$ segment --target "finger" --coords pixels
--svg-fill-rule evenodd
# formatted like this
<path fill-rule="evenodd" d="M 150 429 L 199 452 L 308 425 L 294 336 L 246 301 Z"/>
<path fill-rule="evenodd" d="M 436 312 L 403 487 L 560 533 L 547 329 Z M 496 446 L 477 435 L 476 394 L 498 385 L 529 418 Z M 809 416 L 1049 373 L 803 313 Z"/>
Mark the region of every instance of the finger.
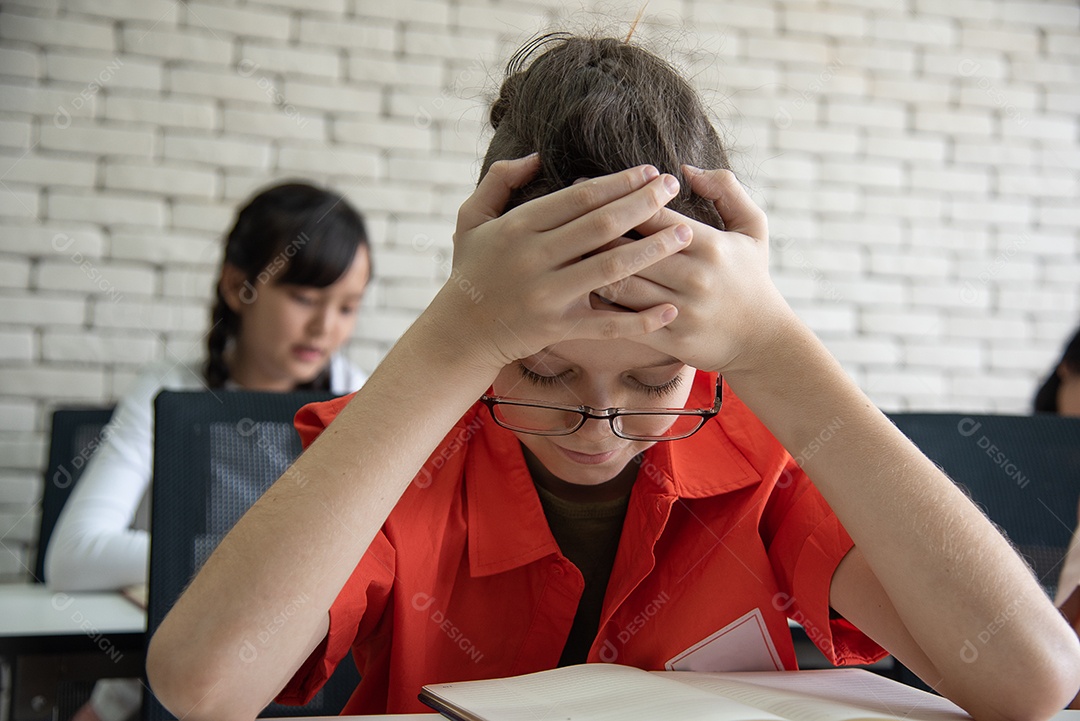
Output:
<path fill-rule="evenodd" d="M 473 193 L 462 205 L 459 210 L 457 228 L 458 232 L 469 230 L 501 215 L 513 191 L 525 185 L 536 173 L 540 166 L 539 157 L 537 152 L 523 158 L 497 161 L 491 165 Z"/>
<path fill-rule="evenodd" d="M 514 212 L 525 212 L 527 206 L 530 217 L 529 227 L 538 231 L 550 230 L 564 225 L 586 214 L 642 188 L 660 176 L 659 170 L 646 164 L 605 176 L 585 180 L 531 201 Z"/>
<path fill-rule="evenodd" d="M 684 164 L 683 169 L 689 180 L 693 191 L 704 198 L 712 200 L 728 231 L 739 232 L 757 239 L 764 239 L 768 237 L 767 217 L 762 209 L 756 205 L 732 171 L 724 169 L 704 170 Z"/>
<path fill-rule="evenodd" d="M 658 178 L 626 196 L 619 198 L 576 219 L 553 232 L 559 244 L 554 246 L 552 259 L 557 262 L 565 263 L 595 250 L 633 231 L 636 226 L 647 220 L 677 195 L 679 186 L 674 176 L 666 175 Z"/>
<path fill-rule="evenodd" d="M 658 263 L 639 272 L 637 276 L 667 290 L 675 292 L 679 290 L 700 261 L 700 256 L 708 246 L 704 244 L 699 247 L 693 241 L 689 246 Z M 723 231 L 690 218 L 668 208 L 662 208 L 654 216 L 634 229 L 640 234 L 654 234 L 679 224 L 690 227 L 693 237 L 707 237 L 711 234 L 723 234 Z"/>
<path fill-rule="evenodd" d="M 588 298 L 590 306 L 593 310 L 601 310 L 621 312 L 633 312 L 642 308 L 631 308 L 617 303 L 601 296 L 595 291 L 590 293 Z M 647 308 L 652 306 L 643 306 Z"/>
<path fill-rule="evenodd" d="M 671 289 L 643 277 L 639 274 L 631 276 L 596 289 L 592 295 L 597 298 L 599 305 L 593 307 L 602 308 L 606 306 L 610 310 L 626 309 L 635 311 L 666 303 L 675 303 L 675 294 Z M 658 266 L 665 265 L 661 263 L 646 269 L 641 273 L 656 271 Z M 666 262 L 674 260 L 670 257 Z"/>
<path fill-rule="evenodd" d="M 583 339 L 607 339 L 640 337 L 656 331 L 674 321 L 678 314 L 677 307 L 668 303 L 636 312 L 592 311 L 577 323 L 568 338 Z"/>
<path fill-rule="evenodd" d="M 575 292 L 584 294 L 596 289 L 611 285 L 641 272 L 686 247 L 693 235 L 685 225 L 680 224 L 647 237 L 580 260 L 572 264 L 563 271 L 564 282 Z"/>
<path fill-rule="evenodd" d="M 660 209 L 652 216 L 632 229 L 642 236 L 658 233 L 664 229 L 681 223 L 689 226 L 694 234 L 704 233 L 710 228 L 714 233 L 718 230 L 669 208 L 665 207 Z"/>
<path fill-rule="evenodd" d="M 639 240 L 643 237 L 640 233 L 634 232 L 610 241 L 597 248 L 582 255 L 583 258 L 593 255 Z"/>

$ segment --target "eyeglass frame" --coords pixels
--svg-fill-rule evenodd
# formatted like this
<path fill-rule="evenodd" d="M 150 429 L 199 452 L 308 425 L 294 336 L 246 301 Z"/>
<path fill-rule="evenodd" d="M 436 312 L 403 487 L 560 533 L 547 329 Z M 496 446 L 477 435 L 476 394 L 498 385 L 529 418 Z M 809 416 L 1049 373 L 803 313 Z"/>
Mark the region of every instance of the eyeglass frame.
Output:
<path fill-rule="evenodd" d="M 674 409 L 670 408 L 652 409 L 639 409 L 615 407 L 603 409 L 598 409 L 584 405 L 575 406 L 559 404 L 547 404 L 531 400 L 482 394 L 479 400 L 487 407 L 492 418 L 499 426 L 515 432 L 551 437 L 572 435 L 582 428 L 588 419 L 607 420 L 613 434 L 626 440 L 660 442 L 682 440 L 695 434 L 704 426 L 706 422 L 717 415 L 722 407 L 723 395 L 722 391 L 723 377 L 718 373 L 714 403 L 711 409 Z M 504 404 L 545 409 L 577 414 L 579 421 L 571 430 L 547 431 L 526 430 L 508 426 L 501 422 L 495 413 L 495 405 Z M 629 436 L 624 434 L 615 428 L 614 419 L 625 416 L 645 416 L 643 415 L 688 416 L 696 416 L 701 418 L 699 425 L 689 434 L 672 438 Z"/>

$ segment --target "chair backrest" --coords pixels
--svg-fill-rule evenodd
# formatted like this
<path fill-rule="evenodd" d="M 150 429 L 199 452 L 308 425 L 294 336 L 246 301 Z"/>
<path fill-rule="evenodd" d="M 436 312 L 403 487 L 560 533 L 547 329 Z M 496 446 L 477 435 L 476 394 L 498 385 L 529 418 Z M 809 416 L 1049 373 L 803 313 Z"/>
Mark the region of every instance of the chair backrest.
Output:
<path fill-rule="evenodd" d="M 907 413 L 894 413 L 889 417 L 920 449 L 966 491 L 1008 538 L 1033 569 L 1040 582 L 1052 597 L 1055 592 L 1063 560 L 1077 524 L 1077 504 L 1080 497 L 1080 419 L 1045 415 L 1031 416 Z"/>
<path fill-rule="evenodd" d="M 48 544 L 64 505 L 91 455 L 105 438 L 104 429 L 113 414 L 113 407 L 94 408 L 70 408 L 53 410 L 48 465 L 44 480 L 41 515 L 34 571 L 34 582 L 44 581 L 45 556 Z"/>
<path fill-rule="evenodd" d="M 148 640 L 217 544 L 253 503 L 276 481 L 302 450 L 292 422 L 297 409 L 308 403 L 332 398 L 331 394 L 310 392 L 274 393 L 227 391 L 214 393 L 163 391 L 155 399 L 155 441 L 151 520 L 151 540 L 148 594 Z M 270 704 L 261 716 L 319 716 L 339 714 L 360 680 L 353 663 L 344 663 L 309 705 L 298 707 Z M 148 693 L 143 714 L 150 720 L 174 718 Z"/>

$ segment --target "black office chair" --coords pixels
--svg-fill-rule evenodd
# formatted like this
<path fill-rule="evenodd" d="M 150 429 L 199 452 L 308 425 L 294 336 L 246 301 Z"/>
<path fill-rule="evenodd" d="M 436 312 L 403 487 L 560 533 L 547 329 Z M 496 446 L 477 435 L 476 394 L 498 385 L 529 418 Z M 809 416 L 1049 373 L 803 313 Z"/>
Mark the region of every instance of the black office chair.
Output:
<path fill-rule="evenodd" d="M 41 717 L 68 719 L 89 697 L 96 679 L 106 672 L 117 673 L 117 665 L 101 666 L 98 654 L 91 652 L 65 654 L 47 653 L 42 648 L 9 653 L 5 650 L 1 663 L 10 668 L 11 696 L 8 711 L 13 715 L 24 715 L 34 708 L 40 709 Z M 32 573 L 34 583 L 43 583 L 46 551 L 62 510 L 94 451 L 105 438 L 104 429 L 114 412 L 111 407 L 57 408 L 52 413 L 48 463 L 44 478 L 39 529 Z"/>
<path fill-rule="evenodd" d="M 1077 523 L 1077 504 L 1080 497 L 1080 419 L 1045 415 L 1020 416 L 920 413 L 895 413 L 888 416 L 911 440 L 955 482 L 959 485 L 999 528 L 1033 570 L 1047 594 L 1053 599 L 1064 559 Z M 925 688 L 910 672 L 900 671 L 900 680 Z"/>
<path fill-rule="evenodd" d="M 270 487 L 300 453 L 300 441 L 291 421 L 297 410 L 307 403 L 332 398 L 330 394 L 309 392 L 273 393 L 230 391 L 216 393 L 163 391 L 155 400 L 155 440 L 148 608 L 148 639 L 218 543 L 253 503 Z M 353 663 L 343 663 L 312 702 L 302 707 L 270 704 L 260 716 L 319 716 L 339 714 L 360 680 Z M 148 693 L 144 703 L 145 718 L 151 721 L 174 718 Z"/>
<path fill-rule="evenodd" d="M 1049 595 L 1055 594 L 1062 563 L 1077 524 L 1077 503 L 1080 496 L 1080 419 L 1044 415 L 1032 416 L 908 413 L 897 413 L 888 416 L 919 448 L 965 491 L 1010 540 L 1031 567 Z"/>
<path fill-rule="evenodd" d="M 113 407 L 101 408 L 77 408 L 57 409 L 53 412 L 48 467 L 45 474 L 37 549 L 33 573 L 35 582 L 43 582 L 46 549 L 63 507 L 86 466 L 86 462 L 103 439 L 103 430 L 113 414 Z"/>

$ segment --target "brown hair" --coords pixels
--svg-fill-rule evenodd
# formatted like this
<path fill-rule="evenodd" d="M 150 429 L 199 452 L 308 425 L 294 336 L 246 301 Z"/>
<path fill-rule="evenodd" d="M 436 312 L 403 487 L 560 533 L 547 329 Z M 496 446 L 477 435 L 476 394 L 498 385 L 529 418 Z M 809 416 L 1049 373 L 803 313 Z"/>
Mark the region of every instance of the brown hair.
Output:
<path fill-rule="evenodd" d="M 562 33 L 542 35 L 521 47 L 509 61 L 499 95 L 490 109 L 490 122 L 495 131 L 481 169 L 481 178 L 496 160 L 519 158 L 538 151 L 541 166 L 534 180 L 513 195 L 507 209 L 572 184 L 578 178 L 604 175 L 648 163 L 679 178 L 683 189 L 667 207 L 722 230 L 723 224 L 712 203 L 692 193 L 681 171 L 682 163 L 704 168 L 729 168 L 728 157 L 696 91 L 670 64 L 645 49 L 620 39 L 583 37 Z"/>

